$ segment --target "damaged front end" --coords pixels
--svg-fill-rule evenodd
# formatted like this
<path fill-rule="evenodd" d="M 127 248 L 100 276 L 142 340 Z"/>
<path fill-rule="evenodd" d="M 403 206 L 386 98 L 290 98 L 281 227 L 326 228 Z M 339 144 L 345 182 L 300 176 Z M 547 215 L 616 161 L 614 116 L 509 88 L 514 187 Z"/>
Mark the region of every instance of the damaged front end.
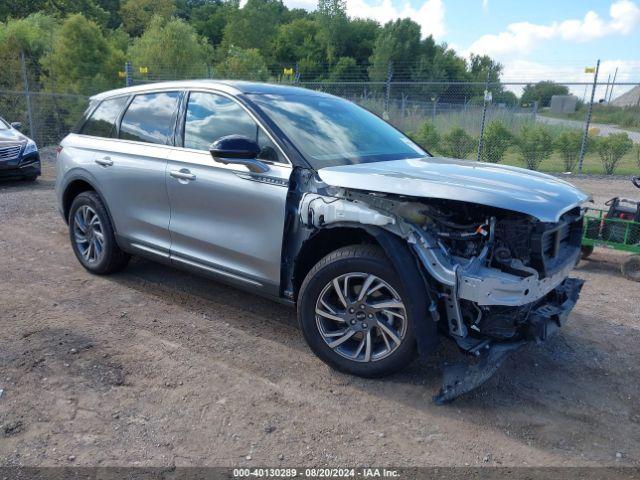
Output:
<path fill-rule="evenodd" d="M 529 214 L 457 200 L 423 198 L 329 186 L 308 178 L 307 186 L 298 190 L 297 212 L 300 229 L 310 232 L 336 225 L 357 225 L 382 230 L 404 240 L 415 257 L 425 281 L 424 292 L 429 298 L 425 321 L 434 323 L 439 333 L 453 340 L 470 361 L 450 367 L 445 367 L 443 387 L 434 399 L 438 403 L 444 403 L 479 386 L 495 372 L 507 354 L 531 342 L 539 342 L 546 339 L 562 326 L 577 301 L 583 281 L 568 277 L 579 257 L 582 228 L 582 212 L 579 205 L 571 206 L 554 221 L 542 221 Z M 433 339 L 422 339 L 417 335 L 420 354 L 428 353 L 425 345 L 434 345 Z"/>

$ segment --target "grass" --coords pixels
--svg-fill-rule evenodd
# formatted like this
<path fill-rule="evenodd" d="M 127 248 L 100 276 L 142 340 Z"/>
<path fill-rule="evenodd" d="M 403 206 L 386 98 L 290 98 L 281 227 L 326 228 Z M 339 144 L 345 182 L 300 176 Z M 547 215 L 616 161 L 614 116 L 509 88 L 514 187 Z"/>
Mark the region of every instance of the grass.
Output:
<path fill-rule="evenodd" d="M 626 176 L 633 175 L 640 175 L 640 168 L 637 164 L 637 151 L 638 145 L 632 151 L 624 156 L 618 165 L 615 175 L 622 175 Z M 603 175 L 605 174 L 599 155 L 594 151 L 586 153 L 584 161 L 582 173 L 586 174 Z M 554 152 L 550 157 L 542 162 L 538 171 L 550 173 L 565 173 L 562 159 L 559 153 Z M 514 147 L 510 147 L 503 160 L 500 164 L 526 168 L 524 163 L 520 154 Z M 476 161 L 477 151 L 474 149 L 465 159 Z M 577 166 L 576 169 L 573 173 L 577 173 Z"/>
<path fill-rule="evenodd" d="M 408 133 L 417 131 L 423 121 L 432 121 L 438 132 L 442 136 L 456 127 L 460 126 L 476 139 L 479 135 L 482 118 L 482 108 L 470 107 L 466 110 L 444 111 L 438 111 L 434 118 L 429 110 L 407 108 L 403 113 L 392 104 L 389 114 L 391 123 L 400 130 Z M 500 120 L 514 135 L 518 134 L 523 125 L 533 122 L 532 116 L 520 110 L 516 111 L 508 109 L 489 109 L 487 116 L 487 123 L 493 120 Z M 636 145 L 632 151 L 624 156 L 617 167 L 615 175 L 640 175 L 640 167 L 637 162 L 638 150 L 640 146 Z M 594 150 L 586 152 L 582 173 L 588 174 L 605 175 L 604 169 L 598 154 Z M 538 171 L 553 173 L 564 173 L 564 165 L 559 153 L 554 151 L 550 157 L 541 163 Z M 525 167 L 523 160 L 516 148 L 512 146 L 507 152 L 501 164 L 521 167 Z M 564 130 L 575 130 L 575 128 L 557 125 L 547 126 L 537 123 L 538 127 L 548 129 L 554 139 Z M 369 101 L 367 107 L 381 114 L 383 108 L 381 102 Z M 618 110 L 623 110 L 618 107 L 605 106 L 605 110 L 597 106 L 600 113 L 599 119 L 603 119 L 603 112 L 614 108 Z M 468 155 L 467 159 L 476 160 L 476 148 Z M 640 120 L 640 109 L 631 106 L 628 110 L 637 111 L 638 120 Z M 576 112 L 576 119 L 582 119 L 581 113 Z M 609 120 L 615 117 L 610 115 Z M 437 155 L 440 152 L 431 152 Z"/>

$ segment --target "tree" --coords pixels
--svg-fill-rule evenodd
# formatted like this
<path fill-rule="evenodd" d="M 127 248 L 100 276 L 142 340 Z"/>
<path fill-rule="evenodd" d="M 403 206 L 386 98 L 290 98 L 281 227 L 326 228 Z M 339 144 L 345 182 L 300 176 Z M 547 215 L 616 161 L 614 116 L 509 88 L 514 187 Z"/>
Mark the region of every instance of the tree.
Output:
<path fill-rule="evenodd" d="M 386 23 L 379 34 L 374 46 L 373 54 L 370 60 L 369 74 L 372 81 L 386 81 L 388 74 L 388 64 L 393 63 L 393 78 L 397 81 L 404 81 L 411 80 L 413 72 L 408 67 L 407 62 L 414 61 L 420 57 L 421 46 L 420 39 L 420 26 L 412 20 L 405 18 Z"/>
<path fill-rule="evenodd" d="M 349 21 L 346 12 L 346 0 L 318 0 L 317 16 L 319 23 L 320 29 L 318 37 L 318 41 L 324 46 L 328 62 L 332 64 L 341 56 L 345 48 L 347 33 L 349 26 Z"/>
<path fill-rule="evenodd" d="M 22 87 L 23 79 L 21 74 L 20 53 L 24 54 L 27 65 L 27 70 L 30 81 L 36 82 L 40 81 L 41 69 L 40 60 L 51 48 L 55 34 L 60 25 L 59 21 L 53 16 L 40 13 L 34 13 L 25 18 L 19 19 L 11 19 L 5 24 L 0 24 L 0 64 L 4 67 L 0 69 L 0 88 L 12 90 Z"/>
<path fill-rule="evenodd" d="M 481 160 L 485 162 L 494 163 L 500 163 L 512 142 L 512 136 L 510 131 L 505 127 L 503 123 L 497 120 L 494 120 L 489 123 L 485 129 L 483 140 L 483 148 L 481 154 Z"/>
<path fill-rule="evenodd" d="M 270 58 L 272 54 L 273 41 L 276 35 L 278 26 L 283 23 L 286 8 L 280 0 L 248 0 L 245 6 L 240 9 L 236 9 L 230 14 L 229 19 L 224 29 L 224 33 L 221 52 L 227 52 L 232 46 L 244 49 L 258 49 L 264 58 Z"/>
<path fill-rule="evenodd" d="M 120 8 L 120 13 L 124 27 L 128 34 L 136 37 L 141 35 L 149 26 L 154 17 L 159 17 L 166 20 L 170 18 L 175 11 L 175 3 L 171 0 L 124 0 Z"/>
<path fill-rule="evenodd" d="M 22 1 L 6 2 L 0 2 L 0 22 L 9 21 L 11 17 L 14 19 L 22 19 L 32 14 L 44 11 L 48 3 L 48 0 L 20 0 Z"/>
<path fill-rule="evenodd" d="M 532 170 L 537 170 L 540 164 L 551 155 L 553 148 L 552 138 L 546 127 L 529 124 L 525 124 L 522 128 L 516 143 L 526 167 Z"/>
<path fill-rule="evenodd" d="M 54 38 L 52 48 L 42 60 L 42 65 L 46 73 L 46 83 L 47 89 L 56 91 L 83 94 L 88 94 L 111 88 L 117 83 L 117 70 L 113 70 L 114 65 L 124 63 L 124 53 L 117 50 L 109 43 L 96 23 L 79 14 L 75 14 L 66 19 Z"/>
<path fill-rule="evenodd" d="M 524 87 L 521 99 L 521 104 L 525 105 L 530 104 L 537 100 L 539 107 L 549 107 L 552 95 L 566 95 L 570 92 L 567 87 L 563 85 L 560 85 L 552 81 L 542 81 L 535 84 L 529 84 Z"/>
<path fill-rule="evenodd" d="M 333 68 L 332 68 L 329 76 L 329 80 L 334 81 L 356 81 L 363 80 L 361 70 L 354 59 L 350 57 L 341 57 Z"/>
<path fill-rule="evenodd" d="M 611 134 L 606 137 L 598 138 L 596 141 L 596 149 L 602 162 L 604 168 L 605 174 L 610 175 L 614 174 L 620 161 L 624 155 L 631 151 L 633 147 L 633 143 L 627 133 L 618 133 L 616 134 Z"/>
<path fill-rule="evenodd" d="M 174 18 L 167 21 L 156 15 L 141 37 L 134 39 L 133 43 L 128 52 L 129 56 L 135 67 L 144 66 L 149 68 L 150 74 L 155 75 L 169 74 L 175 78 L 195 76 L 204 76 L 206 69 L 213 56 L 213 49 L 204 39 L 198 36 L 193 27 L 182 20 Z"/>
<path fill-rule="evenodd" d="M 563 162 L 565 172 L 572 172 L 577 164 L 582 144 L 582 133 L 578 130 L 565 130 L 557 137 L 554 143 L 555 148 L 559 152 Z"/>
<path fill-rule="evenodd" d="M 189 16 L 188 21 L 195 29 L 198 34 L 206 38 L 213 47 L 218 46 L 222 41 L 225 27 L 232 12 L 234 11 L 235 7 L 226 2 L 218 0 L 212 0 L 199 5 L 195 6 L 188 12 Z"/>
<path fill-rule="evenodd" d="M 357 64 L 363 66 L 368 64 L 370 58 L 373 53 L 374 45 L 380 29 L 380 25 L 376 21 L 367 19 L 353 19 L 349 21 L 346 31 L 346 39 L 342 51 L 342 55 L 354 58 Z"/>
<path fill-rule="evenodd" d="M 455 127 L 448 133 L 443 136 L 443 138 L 441 150 L 449 157 L 460 159 L 465 159 L 471 152 L 476 144 L 475 140 L 460 127 Z"/>
<path fill-rule="evenodd" d="M 440 136 L 432 122 L 428 121 L 424 121 L 417 132 L 412 137 L 413 140 L 426 150 L 433 154 L 435 151 L 439 151 L 440 142 L 441 140 Z"/>
<path fill-rule="evenodd" d="M 324 58 L 322 48 L 315 39 L 319 29 L 317 22 L 307 18 L 293 20 L 292 22 L 279 26 L 273 44 L 273 54 L 276 61 L 293 66 L 298 61 L 302 59 L 314 59 L 321 63 Z"/>
<path fill-rule="evenodd" d="M 101 25 L 108 25 L 109 15 L 110 0 L 20 0 L 18 1 L 0 2 L 0 21 L 4 21 L 10 18 L 19 19 L 25 18 L 31 14 L 38 13 L 55 16 L 59 18 L 63 18 L 74 14 L 79 13 Z"/>
<path fill-rule="evenodd" d="M 216 66 L 215 70 L 217 76 L 230 79 L 239 79 L 259 81 L 265 81 L 269 78 L 269 73 L 266 62 L 257 49 L 242 49 L 238 47 L 231 47 L 228 52 L 225 59 Z"/>

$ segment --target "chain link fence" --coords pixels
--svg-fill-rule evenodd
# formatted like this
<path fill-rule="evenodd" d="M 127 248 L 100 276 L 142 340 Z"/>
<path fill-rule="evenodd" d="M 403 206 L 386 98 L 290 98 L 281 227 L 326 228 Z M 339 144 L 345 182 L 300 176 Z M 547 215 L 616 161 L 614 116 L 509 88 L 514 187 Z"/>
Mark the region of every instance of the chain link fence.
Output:
<path fill-rule="evenodd" d="M 640 85 L 632 82 L 616 83 L 615 88 L 619 95 L 632 95 L 627 105 L 615 105 L 614 87 L 608 83 L 588 82 L 553 83 L 563 88 L 567 95 L 543 96 L 528 101 L 523 92 L 538 82 L 511 82 L 413 81 L 403 80 L 407 66 L 396 67 L 390 65 L 385 79 L 378 81 L 363 81 L 366 72 L 355 72 L 339 80 L 315 80 L 297 69 L 275 65 L 263 71 L 249 68 L 226 77 L 265 81 L 321 91 L 348 99 L 383 117 L 435 155 L 508 164 L 539 170 L 555 172 L 613 173 L 634 174 L 640 173 Z M 55 85 L 41 85 L 32 80 L 27 68 L 22 68 L 21 89 L 0 90 L 0 116 L 11 122 L 22 122 L 22 130 L 42 146 L 55 145 L 70 131 L 87 106 L 89 96 L 58 91 Z M 122 86 L 185 78 L 217 78 L 219 73 L 213 66 L 201 65 L 189 69 L 156 71 L 153 66 L 140 66 L 127 63 L 119 74 L 118 84 Z M 639 97 L 635 105 L 633 93 L 636 89 Z M 332 72 L 328 71 L 325 76 L 331 78 Z M 598 119 L 608 120 L 601 124 Z"/>

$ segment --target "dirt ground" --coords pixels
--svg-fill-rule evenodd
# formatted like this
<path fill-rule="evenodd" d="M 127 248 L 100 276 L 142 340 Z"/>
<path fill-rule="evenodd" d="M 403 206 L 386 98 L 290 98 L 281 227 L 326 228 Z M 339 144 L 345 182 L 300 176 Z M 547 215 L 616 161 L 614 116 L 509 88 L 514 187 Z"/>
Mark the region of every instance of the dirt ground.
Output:
<path fill-rule="evenodd" d="M 623 255 L 599 249 L 576 269 L 576 276 L 588 280 L 568 325 L 551 341 L 514 353 L 484 387 L 442 408 L 430 402 L 441 381 L 441 364 L 453 354 L 446 346 L 428 360 L 418 360 L 402 373 L 382 380 L 363 380 L 331 371 L 306 348 L 291 309 L 208 280 L 142 260 L 134 260 L 123 273 L 108 277 L 93 276 L 84 271 L 71 252 L 66 227 L 55 207 L 53 164 L 46 163 L 43 176 L 34 184 L 0 182 L 0 465 L 221 466 L 324 466 L 527 465 L 640 465 L 640 285 L 623 279 L 618 268 Z M 640 197 L 627 180 L 578 178 L 574 182 L 601 201 L 616 194 Z"/>

